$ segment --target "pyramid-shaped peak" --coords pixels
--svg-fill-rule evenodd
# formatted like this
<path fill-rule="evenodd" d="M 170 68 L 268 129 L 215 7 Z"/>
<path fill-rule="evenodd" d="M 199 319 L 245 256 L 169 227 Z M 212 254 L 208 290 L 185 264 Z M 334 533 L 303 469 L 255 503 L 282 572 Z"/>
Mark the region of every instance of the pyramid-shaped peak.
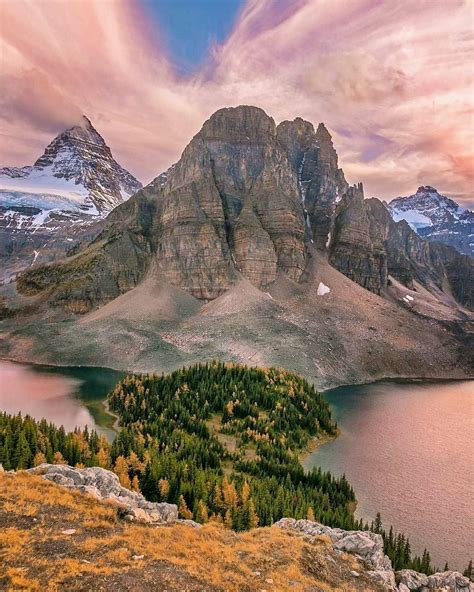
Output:
<path fill-rule="evenodd" d="M 57 138 L 68 138 L 87 142 L 105 146 L 105 142 L 101 135 L 96 130 L 87 116 L 82 115 L 80 121 L 57 136 Z"/>
<path fill-rule="evenodd" d="M 320 122 L 318 126 L 316 133 L 316 136 L 318 140 L 323 141 L 332 141 L 332 137 L 328 130 L 327 129 L 324 123 Z"/>

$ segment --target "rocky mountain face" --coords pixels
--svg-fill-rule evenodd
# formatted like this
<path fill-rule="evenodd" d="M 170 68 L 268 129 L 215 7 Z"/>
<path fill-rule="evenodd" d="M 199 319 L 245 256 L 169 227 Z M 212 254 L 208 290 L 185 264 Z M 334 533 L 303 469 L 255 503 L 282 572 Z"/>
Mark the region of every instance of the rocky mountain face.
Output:
<path fill-rule="evenodd" d="M 285 149 L 289 160 L 294 170 L 297 174 L 298 187 L 307 225 L 311 239 L 318 248 L 326 248 L 329 239 L 335 211 L 336 204 L 349 187 L 345 179 L 342 169 L 338 168 L 338 158 L 329 133 L 323 123 L 319 124 L 316 134 L 312 124 L 297 117 L 294 121 L 284 121 L 277 128 L 278 140 Z"/>
<path fill-rule="evenodd" d="M 241 106 L 217 111 L 203 126 L 184 151 L 181 160 L 125 204 L 115 209 L 108 217 L 103 231 L 89 246 L 65 262 L 29 271 L 20 277 L 17 288 L 26 295 L 47 291 L 50 302 L 76 312 L 84 312 L 111 300 L 138 284 L 147 273 L 163 278 L 199 299 L 212 300 L 227 290 L 242 276 L 263 291 L 281 274 L 294 282 L 304 280 L 313 246 L 327 254 L 331 264 L 345 275 L 370 291 L 380 294 L 386 289 L 392 276 L 409 288 L 415 281 L 430 289 L 434 288 L 452 293 L 464 305 L 472 305 L 472 289 L 462 278 L 472 276 L 472 261 L 456 253 L 444 251 L 420 238 L 405 221 L 395 222 L 382 202 L 376 199 L 364 200 L 362 184 L 349 188 L 338 163 L 331 137 L 322 123 L 315 133 L 313 126 L 299 118 L 276 126 L 272 118 L 256 107 Z"/>
<path fill-rule="evenodd" d="M 265 287 L 275 279 L 277 270 L 281 270 L 294 280 L 299 278 L 305 266 L 304 221 L 295 175 L 277 139 L 275 122 L 260 109 L 247 107 L 220 110 L 210 118 L 184 151 L 182 158 L 168 173 L 167 182 L 158 196 L 160 214 L 156 222 L 157 235 L 161 238 L 156 247 L 156 263 L 175 284 L 185 288 L 199 298 L 211 299 L 219 295 L 235 281 L 237 271 L 241 273 L 259 287 Z"/>
<path fill-rule="evenodd" d="M 329 248 L 329 259 L 332 265 L 351 279 L 369 290 L 379 294 L 388 286 L 391 276 L 408 288 L 413 289 L 416 282 L 429 289 L 434 288 L 452 293 L 458 302 L 472 309 L 474 305 L 474 260 L 445 245 L 429 242 L 420 237 L 405 220 L 395 222 L 382 202 L 374 198 L 365 200 L 361 184 L 349 189 L 336 209 L 333 234 Z"/>
<path fill-rule="evenodd" d="M 21 269 L 36 263 L 46 263 L 60 257 L 80 240 L 89 241 L 97 234 L 101 219 L 112 209 L 124 201 L 141 188 L 141 184 L 114 160 L 109 147 L 87 118 L 83 117 L 81 124 L 72 127 L 59 134 L 47 147 L 44 153 L 33 165 L 20 168 L 8 167 L 0 169 L 0 257 L 4 264 L 3 281 L 7 280 Z"/>
<path fill-rule="evenodd" d="M 387 206 L 395 221 L 406 220 L 411 227 L 421 236 L 431 241 L 435 241 L 452 246 L 462 253 L 474 257 L 474 212 L 460 207 L 457 203 L 446 196 L 439 193 L 433 186 L 420 186 L 416 193 L 410 196 L 394 198 Z"/>

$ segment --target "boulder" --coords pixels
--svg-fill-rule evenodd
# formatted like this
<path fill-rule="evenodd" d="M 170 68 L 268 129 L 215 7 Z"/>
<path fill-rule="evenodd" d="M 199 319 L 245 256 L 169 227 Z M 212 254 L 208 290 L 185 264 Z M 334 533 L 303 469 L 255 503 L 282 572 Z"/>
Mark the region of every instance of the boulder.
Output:
<path fill-rule="evenodd" d="M 310 539 L 319 536 L 326 536 L 331 539 L 334 549 L 355 555 L 366 563 L 369 569 L 368 574 L 375 581 L 382 585 L 388 590 L 395 590 L 395 577 L 390 560 L 384 553 L 383 539 L 381 535 L 368 531 L 346 531 L 342 529 L 329 527 L 313 521 L 282 518 L 275 526 L 297 532 Z"/>
<path fill-rule="evenodd" d="M 396 572 L 396 580 L 399 584 L 399 589 L 401 583 L 410 590 L 417 590 L 423 587 L 428 587 L 428 578 L 425 574 L 419 573 L 413 570 L 407 569 Z"/>
<path fill-rule="evenodd" d="M 445 590 L 451 592 L 470 592 L 474 591 L 474 584 L 469 579 L 458 572 L 454 571 L 447 571 L 445 572 L 438 572 L 428 577 L 428 589 L 441 590 Z"/>
<path fill-rule="evenodd" d="M 114 473 L 100 467 L 92 467 L 79 469 L 64 465 L 53 465 L 44 463 L 27 471 L 44 477 L 43 478 L 63 486 L 87 493 L 99 500 L 115 501 L 122 509 L 123 516 L 130 520 L 153 524 L 175 522 L 178 517 L 177 506 L 173 504 L 148 502 L 141 494 L 128 490 L 120 484 L 118 476 Z"/>
<path fill-rule="evenodd" d="M 378 570 L 369 570 L 367 573 L 374 581 L 380 584 L 387 590 L 391 591 L 396 590 L 395 573 L 390 569 L 382 569 Z"/>

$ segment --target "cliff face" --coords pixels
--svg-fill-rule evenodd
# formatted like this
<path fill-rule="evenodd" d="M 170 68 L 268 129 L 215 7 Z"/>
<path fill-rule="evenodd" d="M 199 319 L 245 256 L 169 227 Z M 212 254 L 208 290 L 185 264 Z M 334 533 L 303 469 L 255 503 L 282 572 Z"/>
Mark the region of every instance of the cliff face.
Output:
<path fill-rule="evenodd" d="M 457 300 L 471 310 L 474 310 L 474 259 L 466 255 L 462 255 L 455 249 L 447 245 L 435 243 L 431 245 L 442 262 L 448 280 L 449 286 Z"/>
<path fill-rule="evenodd" d="M 160 218 L 157 222 L 157 235 L 159 239 L 156 259 L 159 266 L 174 284 L 187 289 L 198 298 L 215 298 L 231 285 L 239 272 L 258 287 L 265 287 L 275 279 L 278 269 L 297 281 L 305 266 L 304 220 L 297 190 L 296 177 L 283 151 L 277 142 L 275 122 L 260 109 L 249 107 L 240 107 L 235 109 L 223 109 L 214 114 L 186 148 L 179 163 L 167 173 L 167 181 L 157 196 L 160 206 Z"/>
<path fill-rule="evenodd" d="M 285 149 L 289 160 L 297 175 L 299 191 L 305 214 L 309 235 L 318 248 L 325 249 L 329 239 L 336 205 L 348 188 L 342 169 L 338 168 L 338 159 L 337 154 L 333 146 L 332 139 L 324 124 L 320 123 L 316 133 L 311 122 L 305 121 L 297 117 L 294 121 L 284 121 L 278 126 L 277 131 L 279 142 Z"/>
<path fill-rule="evenodd" d="M 332 265 L 347 277 L 378 295 L 387 287 L 390 274 L 409 288 L 415 280 L 428 287 L 451 291 L 463 304 L 472 305 L 471 286 L 463 281 L 463 270 L 471 266 L 454 255 L 448 255 L 419 237 L 404 221 L 394 222 L 384 204 L 376 199 L 364 200 L 362 184 L 349 188 L 340 168 L 330 135 L 322 123 L 315 132 L 312 124 L 299 118 L 276 125 L 272 118 L 256 107 L 243 106 L 216 111 L 185 149 L 179 162 L 110 214 L 100 235 L 87 248 L 63 263 L 32 270 L 19 277 L 18 288 L 24 295 L 45 291 L 51 303 L 75 312 L 85 312 L 106 302 L 134 287 L 149 273 L 187 291 L 198 299 L 213 300 L 243 277 L 260 289 L 266 290 L 280 274 L 297 283 L 308 269 L 308 250 L 312 245 L 327 254 Z"/>
<path fill-rule="evenodd" d="M 329 259 L 332 265 L 351 279 L 372 292 L 379 294 L 388 284 L 388 277 L 392 276 L 408 288 L 413 288 L 415 281 L 429 289 L 434 287 L 440 290 L 451 291 L 456 300 L 465 306 L 472 309 L 474 296 L 474 260 L 448 246 L 429 242 L 423 239 L 403 220 L 395 222 L 382 202 L 374 198 L 364 199 L 362 185 L 349 188 L 336 210 L 333 233 L 329 250 Z"/>
<path fill-rule="evenodd" d="M 387 257 L 385 246 L 388 213 L 374 203 L 371 208 L 365 203 L 362 184 L 348 189 L 337 209 L 330 249 L 330 263 L 345 275 L 367 289 L 378 294 L 387 285 Z"/>

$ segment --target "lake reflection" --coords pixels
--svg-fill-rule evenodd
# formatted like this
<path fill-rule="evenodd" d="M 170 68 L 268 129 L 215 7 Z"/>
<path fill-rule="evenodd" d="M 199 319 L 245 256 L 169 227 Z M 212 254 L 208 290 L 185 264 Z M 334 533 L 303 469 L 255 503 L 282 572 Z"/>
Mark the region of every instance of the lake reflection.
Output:
<path fill-rule="evenodd" d="M 69 431 L 75 428 L 88 426 L 110 437 L 114 434 L 111 429 L 114 420 L 104 411 L 102 400 L 124 374 L 112 370 L 99 368 L 60 368 L 22 364 L 0 360 L 0 410 L 14 415 L 20 411 L 23 415 L 28 414 L 37 419 L 45 418 Z"/>
<path fill-rule="evenodd" d="M 357 516 L 370 521 L 380 510 L 384 523 L 406 533 L 416 551 L 421 554 L 425 545 L 431 553 L 435 563 L 442 568 L 447 560 L 451 568 L 465 569 L 470 558 L 474 558 L 474 382 L 417 382 L 408 383 L 386 382 L 335 389 L 324 393 L 342 430 L 340 437 L 318 449 L 304 461 L 305 467 L 317 465 L 336 474 L 345 474 L 355 490 L 358 501 Z"/>

